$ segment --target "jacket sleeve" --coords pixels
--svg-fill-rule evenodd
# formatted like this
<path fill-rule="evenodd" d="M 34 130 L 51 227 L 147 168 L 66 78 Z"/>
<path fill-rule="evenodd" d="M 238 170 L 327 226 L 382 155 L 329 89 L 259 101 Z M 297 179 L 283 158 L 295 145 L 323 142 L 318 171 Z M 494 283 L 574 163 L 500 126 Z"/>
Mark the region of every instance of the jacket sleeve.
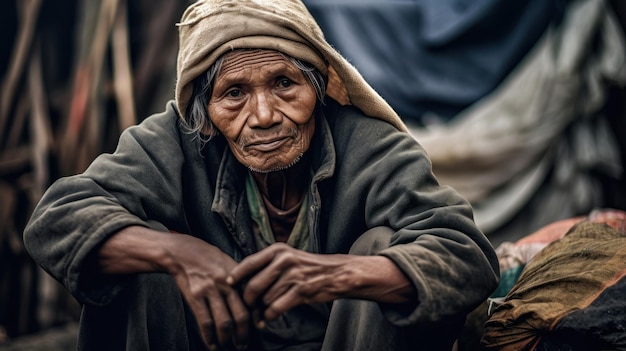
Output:
<path fill-rule="evenodd" d="M 397 325 L 444 321 L 451 317 L 459 317 L 468 313 L 487 298 L 499 282 L 499 270 L 497 258 L 491 244 L 474 223 L 471 205 L 452 188 L 438 183 L 426 152 L 409 134 L 396 131 L 389 125 L 371 118 L 361 118 L 352 122 L 347 122 L 339 128 L 346 128 L 342 133 L 351 135 L 337 142 L 338 164 L 351 165 L 344 168 L 339 176 L 344 181 L 340 186 L 348 189 L 347 194 L 358 194 L 362 202 L 366 227 L 387 226 L 395 230 L 389 247 L 379 253 L 393 260 L 417 288 L 416 303 L 409 308 L 405 306 L 383 305 L 383 310 L 388 320 Z M 360 145 L 365 139 L 370 147 L 365 151 Z"/>
<path fill-rule="evenodd" d="M 176 125 L 178 118 L 170 104 L 166 112 L 147 118 L 142 124 L 130 128 L 122 133 L 116 151 L 112 154 L 104 154 L 95 159 L 84 173 L 57 180 L 46 192 L 35 209 L 24 231 L 24 243 L 28 252 L 40 266 L 65 286 L 82 303 L 105 304 L 121 289 L 123 279 L 100 275 L 85 270 L 86 262 L 94 250 L 109 237 L 125 227 L 133 225 L 147 226 L 157 229 L 166 229 L 153 219 L 166 220 L 170 218 L 181 218 L 182 204 L 180 175 L 183 159 Z"/>

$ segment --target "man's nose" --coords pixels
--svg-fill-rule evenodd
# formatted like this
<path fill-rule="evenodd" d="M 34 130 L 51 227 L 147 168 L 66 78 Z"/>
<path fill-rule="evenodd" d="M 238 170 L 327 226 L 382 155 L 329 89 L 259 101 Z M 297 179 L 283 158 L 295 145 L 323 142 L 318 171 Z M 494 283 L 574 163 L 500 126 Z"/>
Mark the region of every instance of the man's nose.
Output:
<path fill-rule="evenodd" d="M 276 111 L 275 107 L 275 98 L 268 92 L 264 91 L 262 92 L 258 92 L 254 94 L 253 103 L 253 119 L 251 122 L 252 125 L 256 127 L 266 128 L 270 127 L 275 124 L 280 122 L 280 114 Z"/>

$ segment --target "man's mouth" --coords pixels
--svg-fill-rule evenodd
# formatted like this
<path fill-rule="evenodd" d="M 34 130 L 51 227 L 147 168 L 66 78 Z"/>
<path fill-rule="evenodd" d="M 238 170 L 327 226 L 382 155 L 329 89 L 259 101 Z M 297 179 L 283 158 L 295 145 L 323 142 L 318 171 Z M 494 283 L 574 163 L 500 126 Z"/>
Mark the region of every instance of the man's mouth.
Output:
<path fill-rule="evenodd" d="M 281 138 L 276 138 L 264 140 L 258 140 L 252 141 L 247 144 L 246 148 L 250 149 L 259 150 L 257 151 L 267 152 L 275 150 L 279 148 L 286 143 L 289 138 L 285 137 L 279 137 Z"/>

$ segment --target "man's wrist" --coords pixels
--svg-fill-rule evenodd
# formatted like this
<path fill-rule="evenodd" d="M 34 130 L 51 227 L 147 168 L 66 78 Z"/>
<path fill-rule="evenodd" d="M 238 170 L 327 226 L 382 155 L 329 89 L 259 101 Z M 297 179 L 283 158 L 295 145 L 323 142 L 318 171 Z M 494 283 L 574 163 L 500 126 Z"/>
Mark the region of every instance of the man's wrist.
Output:
<path fill-rule="evenodd" d="M 384 256 L 373 255 L 375 256 L 355 256 L 354 265 L 351 265 L 354 270 L 353 275 L 358 277 L 350 280 L 356 283 L 353 289 L 352 297 L 386 303 L 401 303 L 409 301 L 415 294 L 415 288 L 411 282 L 392 260 Z"/>

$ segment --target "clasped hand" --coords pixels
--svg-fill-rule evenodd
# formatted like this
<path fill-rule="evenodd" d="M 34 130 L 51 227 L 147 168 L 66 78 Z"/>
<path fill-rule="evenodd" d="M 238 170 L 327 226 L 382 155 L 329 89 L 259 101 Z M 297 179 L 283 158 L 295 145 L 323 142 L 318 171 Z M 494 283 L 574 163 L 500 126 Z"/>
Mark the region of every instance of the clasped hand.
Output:
<path fill-rule="evenodd" d="M 215 247 L 205 243 L 194 243 L 182 257 L 179 269 L 171 272 L 196 318 L 203 338 L 210 350 L 217 350 L 221 347 L 233 347 L 244 350 L 248 342 L 251 327 L 264 328 L 266 321 L 271 321 L 290 309 L 301 304 L 324 303 L 340 297 L 349 289 L 348 278 L 345 271 L 348 255 L 319 255 L 298 250 L 282 243 L 278 243 L 247 257 L 239 263 Z"/>

